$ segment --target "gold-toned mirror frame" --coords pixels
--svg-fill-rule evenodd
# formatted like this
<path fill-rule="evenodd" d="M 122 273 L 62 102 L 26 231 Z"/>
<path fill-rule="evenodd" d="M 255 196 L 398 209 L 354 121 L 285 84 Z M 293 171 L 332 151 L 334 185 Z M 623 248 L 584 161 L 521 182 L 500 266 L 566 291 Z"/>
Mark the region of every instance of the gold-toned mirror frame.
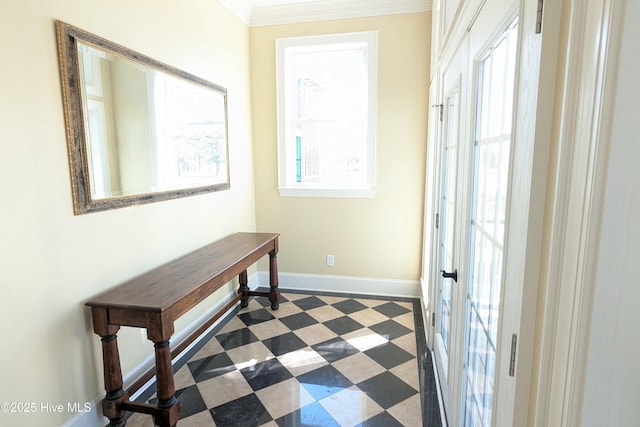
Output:
<path fill-rule="evenodd" d="M 72 189 L 74 214 L 77 215 L 190 196 L 229 189 L 230 185 L 228 136 L 227 89 L 223 87 L 107 40 L 61 21 L 55 21 L 64 111 Z M 223 96 L 225 117 L 224 124 L 225 132 L 226 182 L 212 185 L 124 196 L 119 196 L 101 199 L 93 199 L 91 195 L 89 166 L 86 139 L 80 77 L 80 69 L 77 45 L 78 41 L 91 45 L 107 52 L 133 61 L 218 92 Z"/>

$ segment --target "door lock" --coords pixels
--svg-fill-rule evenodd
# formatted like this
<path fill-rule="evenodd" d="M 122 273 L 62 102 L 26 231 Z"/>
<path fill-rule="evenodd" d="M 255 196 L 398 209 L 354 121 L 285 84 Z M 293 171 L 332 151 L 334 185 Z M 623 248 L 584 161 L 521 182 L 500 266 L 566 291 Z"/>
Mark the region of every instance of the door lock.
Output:
<path fill-rule="evenodd" d="M 457 275 L 458 277 L 457 269 L 454 269 L 454 271 L 450 273 L 446 272 L 445 270 L 441 270 L 442 276 L 444 278 L 452 278 L 457 284 Z"/>

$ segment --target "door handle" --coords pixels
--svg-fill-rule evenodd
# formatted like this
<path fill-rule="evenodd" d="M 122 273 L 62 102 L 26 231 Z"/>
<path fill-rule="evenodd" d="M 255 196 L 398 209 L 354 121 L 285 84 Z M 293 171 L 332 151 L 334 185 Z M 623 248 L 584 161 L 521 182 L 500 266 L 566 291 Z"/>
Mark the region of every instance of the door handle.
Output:
<path fill-rule="evenodd" d="M 452 278 L 457 284 L 457 269 L 454 269 L 454 271 L 450 273 L 446 272 L 445 270 L 441 270 L 442 276 L 444 278 Z"/>

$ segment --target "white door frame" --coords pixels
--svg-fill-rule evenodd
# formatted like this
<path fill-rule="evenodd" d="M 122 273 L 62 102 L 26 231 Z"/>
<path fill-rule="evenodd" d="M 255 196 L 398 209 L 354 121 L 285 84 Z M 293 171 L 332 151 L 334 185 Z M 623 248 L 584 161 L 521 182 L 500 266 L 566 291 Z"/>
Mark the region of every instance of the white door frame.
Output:
<path fill-rule="evenodd" d="M 544 313 L 540 323 L 540 347 L 536 378 L 538 384 L 535 405 L 530 418 L 531 424 L 537 426 L 571 426 L 583 424 L 581 419 L 590 326 L 592 314 L 602 209 L 611 129 L 615 82 L 618 71 L 617 56 L 620 47 L 622 14 L 626 0 L 567 0 L 565 9 L 570 12 L 566 19 L 569 24 L 566 65 L 562 71 L 563 90 L 556 115 L 558 119 L 558 144 L 552 204 L 550 208 L 549 254 L 543 282 L 547 286 L 541 290 Z"/>

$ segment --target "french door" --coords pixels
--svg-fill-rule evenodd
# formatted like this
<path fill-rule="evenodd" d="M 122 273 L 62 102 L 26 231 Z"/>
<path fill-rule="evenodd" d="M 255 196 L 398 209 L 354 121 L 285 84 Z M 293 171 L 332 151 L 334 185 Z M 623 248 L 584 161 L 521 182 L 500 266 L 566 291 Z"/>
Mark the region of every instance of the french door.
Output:
<path fill-rule="evenodd" d="M 463 302 L 457 280 L 460 256 L 460 247 L 457 243 L 460 230 L 460 187 L 465 179 L 460 179 L 461 142 L 467 138 L 461 133 L 464 129 L 462 120 L 466 113 L 464 101 L 467 93 L 466 82 L 464 78 L 467 61 L 467 40 L 463 42 L 447 63 L 442 79 L 442 85 L 444 89 L 444 101 L 439 107 L 443 125 L 440 153 L 440 174 L 437 207 L 437 270 L 436 315 L 434 349 L 436 365 L 448 420 L 452 416 L 451 412 L 460 375 L 459 364 L 459 347 L 457 314 Z"/>
<path fill-rule="evenodd" d="M 435 301 L 434 353 L 447 420 L 450 426 L 495 426 L 495 390 L 499 386 L 496 370 L 499 363 L 499 347 L 509 343 L 498 333 L 503 311 L 511 309 L 504 302 L 504 264 L 511 177 L 516 66 L 518 55 L 518 16 L 514 2 L 507 0 L 487 0 L 474 17 L 474 21 L 455 50 L 441 62 L 442 128 L 439 155 L 439 178 L 435 204 L 437 223 L 436 265 L 437 271 Z"/>
<path fill-rule="evenodd" d="M 470 155 L 473 167 L 470 196 L 470 217 L 467 221 L 468 235 L 467 279 L 465 293 L 465 304 L 462 389 L 463 401 L 463 418 L 465 426 L 489 426 L 492 422 L 493 401 L 495 382 L 498 324 L 502 307 L 503 263 L 505 248 L 505 232 L 510 170 L 515 67 L 517 40 L 517 19 L 512 18 L 488 47 L 475 61 L 473 73 L 476 90 L 476 105 L 473 117 L 473 147 Z"/>

